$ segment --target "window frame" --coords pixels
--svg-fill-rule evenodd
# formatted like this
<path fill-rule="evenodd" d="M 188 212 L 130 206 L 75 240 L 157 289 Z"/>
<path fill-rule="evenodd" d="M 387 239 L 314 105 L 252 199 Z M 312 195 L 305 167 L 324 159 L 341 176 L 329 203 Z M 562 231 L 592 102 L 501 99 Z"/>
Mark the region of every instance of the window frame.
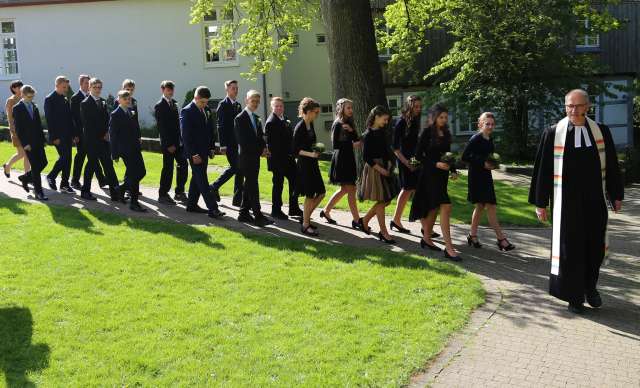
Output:
<path fill-rule="evenodd" d="M 588 18 L 583 19 L 578 19 L 577 23 L 578 25 L 582 24 L 585 29 L 585 32 L 578 35 L 576 41 L 576 49 L 581 50 L 587 50 L 600 49 L 600 34 L 589 34 L 590 26 L 590 22 Z M 590 41 L 591 39 L 595 39 L 596 44 L 591 44 Z"/>
<path fill-rule="evenodd" d="M 205 68 L 236 67 L 240 65 L 239 60 L 239 56 L 237 44 L 237 40 L 233 39 L 233 47 L 221 48 L 218 53 L 218 61 L 210 61 L 207 59 L 208 53 L 208 48 L 209 40 L 208 29 L 215 26 L 220 28 L 226 24 L 228 19 L 220 19 L 219 17 L 222 13 L 222 9 L 216 8 L 211 11 L 215 13 L 215 20 L 204 20 L 200 25 L 204 69 Z M 230 49 L 235 49 L 235 60 L 224 60 L 224 51 Z"/>
<path fill-rule="evenodd" d="M 12 33 L 3 33 L 0 27 L 0 80 L 4 81 L 9 80 L 19 79 L 21 67 L 20 63 L 19 50 L 17 42 L 18 39 L 17 34 L 16 23 L 15 19 L 8 19 L 0 18 L 0 25 L 1 27 L 1 23 L 13 23 L 14 29 Z M 17 73 L 5 74 L 5 63 L 4 59 L 5 55 L 5 51 L 3 41 L 7 37 L 15 39 L 15 45 L 16 61 L 10 63 L 15 63 L 17 67 Z"/>

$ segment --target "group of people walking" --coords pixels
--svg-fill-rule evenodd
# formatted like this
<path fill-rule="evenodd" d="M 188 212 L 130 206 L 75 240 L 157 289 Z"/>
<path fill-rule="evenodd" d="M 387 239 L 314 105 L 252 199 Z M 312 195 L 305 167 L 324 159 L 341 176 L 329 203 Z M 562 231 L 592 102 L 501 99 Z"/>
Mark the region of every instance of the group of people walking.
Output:
<path fill-rule="evenodd" d="M 266 157 L 273 183 L 271 217 L 279 219 L 298 218 L 302 234 L 318 236 L 318 226 L 311 222 L 311 216 L 327 192 L 318 162 L 323 150 L 318 147 L 314 123 L 320 112 L 320 103 L 306 96 L 298 106 L 299 121 L 294 126 L 284 113 L 284 100 L 279 96 L 270 99 L 271 112 L 264 125 L 256 113 L 262 97 L 259 92 L 250 89 L 242 106 L 238 100 L 238 81 L 225 81 L 226 97 L 218 104 L 215 119 L 209 103 L 211 92 L 206 86 L 197 87 L 191 102 L 181 109 L 173 97 L 175 83 L 164 80 L 159 87 L 162 95 L 154 108 L 163 157 L 158 200 L 165 205 L 185 204 L 187 212 L 206 213 L 214 219 L 225 215 L 218 208 L 221 186 L 234 177 L 233 205 L 239 208 L 238 220 L 265 227 L 274 221 L 261 212 L 258 181 L 261 157 Z M 448 110 L 438 103 L 429 109 L 426 128 L 421 129 L 422 102 L 419 96 L 407 97 L 400 117 L 394 124 L 391 144 L 385 131 L 391 119 L 390 111 L 378 105 L 369 112 L 363 134 L 354 125 L 353 101 L 343 98 L 336 102 L 336 117 L 331 129 L 333 151 L 328 179 L 339 188 L 320 211 L 320 218 L 331 224 L 338 223 L 330 216 L 334 207 L 346 194 L 352 219 L 351 227 L 371 235 L 370 221 L 375 217 L 379 227 L 378 239 L 386 243 L 396 243 L 390 232 L 410 233 L 401 220 L 410 200 L 409 222 L 419 221 L 422 227 L 420 245 L 424 250 L 443 251 L 445 257 L 457 261 L 462 260 L 452 243 L 450 227 L 451 203 L 447 189 L 449 179 L 457 179 L 455 164 L 443 157 L 450 151 L 452 138 L 448 123 Z M 80 189 L 81 199 L 96 200 L 90 189 L 94 174 L 102 188 L 108 185 L 111 201 L 128 202 L 133 211 L 147 211 L 139 203 L 139 185 L 146 172 L 141 150 L 141 137 L 134 81 L 126 79 L 117 95 L 117 107 L 109 109 L 101 96 L 102 80 L 81 74 L 77 93 L 68 99 L 69 81 L 64 75 L 56 78 L 55 89 L 45 98 L 44 111 L 47 122 L 49 142 L 56 147 L 58 159 L 46 178 L 51 190 L 58 190 L 56 179 L 61 175 L 60 191 L 71 194 Z M 12 165 L 23 157 L 26 171 L 18 177 L 26 191 L 32 184 L 36 199 L 46 200 L 39 175 L 48 163 L 44 149 L 46 142 L 38 109 L 33 102 L 34 88 L 16 80 L 10 86 L 12 94 L 6 104 L 12 140 L 18 152 L 4 165 L 4 174 L 9 177 Z M 493 114 L 486 112 L 479 117 L 478 131 L 469 142 L 461 158 L 469 165 L 469 202 L 475 204 L 468 244 L 479 249 L 477 230 L 482 214 L 486 211 L 501 251 L 515 248 L 502 233 L 496 214 L 496 200 L 491 171 L 496 166 L 487 159 L 494 149 L 491 135 L 496 123 Z M 213 183 L 209 183 L 207 172 L 208 160 L 218 154 L 225 155 L 230 165 Z M 439 236 L 433 229 L 438 213 L 445 246 L 443 250 L 432 241 Z M 123 183 L 118 180 L 113 164 L 122 159 L 126 167 Z M 385 208 L 397 197 L 396 209 L 387 229 Z M 373 200 L 373 206 L 361 217 L 357 200 Z M 288 215 L 283 210 L 283 191 L 285 178 L 288 182 Z M 176 177 L 173 197 L 169 196 L 175 167 Z M 189 165 L 192 177 L 186 195 Z M 78 148 L 74 161 L 71 152 L 74 144 Z M 207 209 L 197 205 L 201 195 Z M 83 183 L 80 177 L 85 159 Z M 305 197 L 301 209 L 299 196 Z"/>

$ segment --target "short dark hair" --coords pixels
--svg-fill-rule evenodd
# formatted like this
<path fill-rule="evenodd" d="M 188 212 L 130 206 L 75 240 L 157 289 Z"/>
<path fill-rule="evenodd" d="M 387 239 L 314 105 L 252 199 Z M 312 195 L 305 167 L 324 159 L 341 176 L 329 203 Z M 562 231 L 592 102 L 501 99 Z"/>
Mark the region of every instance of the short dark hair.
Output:
<path fill-rule="evenodd" d="M 22 81 L 18 80 L 16 80 L 12 82 L 11 81 L 10 88 L 11 93 L 15 95 L 16 94 L 14 91 L 15 88 L 20 88 L 24 85 Z"/>
<path fill-rule="evenodd" d="M 200 86 L 196 88 L 194 95 L 194 97 L 204 98 L 208 99 L 211 98 L 211 93 L 208 87 L 204 86 Z"/>
<path fill-rule="evenodd" d="M 238 84 L 238 81 L 236 80 L 226 80 L 224 84 L 225 88 L 227 88 L 232 84 Z"/>
<path fill-rule="evenodd" d="M 173 81 L 169 80 L 164 80 L 166 81 L 162 81 L 161 85 L 161 89 L 171 89 L 171 90 L 175 89 L 175 85 Z"/>
<path fill-rule="evenodd" d="M 299 117 L 302 117 L 302 115 L 307 113 L 315 109 L 320 108 L 320 104 L 312 98 L 310 97 L 304 97 L 301 101 L 298 107 L 298 113 Z"/>

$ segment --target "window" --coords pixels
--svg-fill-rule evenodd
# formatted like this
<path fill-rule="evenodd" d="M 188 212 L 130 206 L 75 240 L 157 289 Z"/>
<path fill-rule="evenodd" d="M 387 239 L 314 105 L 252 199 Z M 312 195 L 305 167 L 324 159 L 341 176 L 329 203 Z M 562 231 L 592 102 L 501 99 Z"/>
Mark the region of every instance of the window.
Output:
<path fill-rule="evenodd" d="M 591 28 L 590 23 L 588 19 L 582 19 L 578 21 L 578 26 L 584 26 L 584 32 L 578 34 L 576 48 L 599 48 L 600 46 L 599 34 L 591 34 Z"/>
<path fill-rule="evenodd" d="M 329 114 L 333 112 L 333 106 L 330 104 L 325 104 L 321 105 L 321 113 L 325 114 Z"/>
<path fill-rule="evenodd" d="M 326 44 L 326 35 L 324 34 L 316 34 L 316 44 L 318 45 L 322 45 Z"/>
<path fill-rule="evenodd" d="M 19 73 L 17 47 L 15 28 L 15 22 L 11 21 L 0 21 L 0 77 L 16 77 Z"/>
<path fill-rule="evenodd" d="M 387 100 L 390 112 L 392 117 L 399 117 L 401 114 L 401 96 L 397 95 L 392 95 L 394 96 L 387 96 Z"/>
<path fill-rule="evenodd" d="M 228 14 L 222 15 L 222 11 L 213 10 L 204 17 L 204 38 L 205 60 L 205 65 L 211 67 L 238 65 L 238 60 L 236 44 L 235 40 L 232 42 L 231 47 L 221 48 L 219 51 L 211 52 L 211 39 L 218 37 L 221 29 L 227 21 L 231 19 L 232 15 Z"/>
<path fill-rule="evenodd" d="M 298 47 L 299 45 L 299 36 L 298 34 L 294 34 L 293 37 L 293 41 L 291 45 L 293 47 Z"/>

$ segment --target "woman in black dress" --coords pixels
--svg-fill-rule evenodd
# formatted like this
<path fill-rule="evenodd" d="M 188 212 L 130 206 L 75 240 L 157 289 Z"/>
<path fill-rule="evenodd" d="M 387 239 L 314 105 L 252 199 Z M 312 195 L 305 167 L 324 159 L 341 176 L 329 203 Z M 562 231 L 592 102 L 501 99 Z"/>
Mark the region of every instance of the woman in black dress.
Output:
<path fill-rule="evenodd" d="M 390 222 L 390 230 L 395 229 L 402 233 L 410 233 L 410 231 L 403 226 L 401 219 L 407 203 L 410 198 L 415 192 L 418 176 L 418 172 L 416 167 L 410 164 L 411 158 L 415 156 L 415 151 L 418 137 L 420 130 L 420 126 L 422 107 L 422 101 L 419 96 L 411 95 L 407 98 L 402 110 L 402 115 L 396 123 L 393 133 L 393 151 L 396 157 L 401 190 L 397 198 L 395 212 L 393 218 Z"/>
<path fill-rule="evenodd" d="M 397 194 L 398 190 L 397 179 L 393 172 L 393 163 L 391 151 L 387 141 L 384 129 L 387 125 L 390 117 L 388 110 L 381 106 L 376 106 L 370 113 L 367 120 L 367 129 L 363 135 L 363 157 L 365 164 L 362 175 L 359 196 L 361 200 L 370 200 L 375 201 L 374 205 L 361 220 L 360 226 L 365 233 L 370 234 L 370 229 L 367 224 L 376 215 L 380 230 L 378 237 L 380 241 L 391 244 L 395 243 L 386 228 L 385 221 L 385 208 Z"/>
<path fill-rule="evenodd" d="M 471 137 L 461 158 L 468 164 L 468 201 L 475 205 L 472 217 L 470 233 L 467 237 L 468 246 L 481 247 L 477 237 L 477 231 L 484 210 L 486 209 L 488 221 L 495 232 L 497 239 L 497 245 L 500 250 L 508 251 L 516 248 L 507 239 L 503 233 L 498 220 L 496 212 L 497 203 L 492 176 L 492 170 L 496 168 L 495 164 L 489 161 L 489 155 L 494 152 L 494 144 L 491 135 L 495 127 L 495 115 L 490 112 L 483 112 L 478 119 L 479 132 Z"/>
<path fill-rule="evenodd" d="M 330 216 L 330 212 L 344 195 L 347 195 L 348 199 L 349 208 L 352 215 L 352 227 L 358 230 L 360 226 L 359 219 L 360 219 L 356 199 L 356 190 L 357 170 L 354 149 L 359 148 L 361 144 L 359 136 L 357 132 L 354 128 L 353 119 L 353 101 L 343 98 L 336 102 L 336 118 L 332 126 L 331 133 L 333 152 L 329 174 L 329 179 L 332 184 L 340 185 L 340 189 L 333 194 L 328 202 L 320 213 L 320 217 L 324 218 L 329 224 L 337 224 Z"/>
<path fill-rule="evenodd" d="M 312 212 L 318 206 L 325 194 L 325 189 L 319 167 L 318 160 L 320 153 L 314 149 L 316 138 L 313 122 L 320 112 L 320 106 L 316 101 L 309 97 L 304 97 L 300 103 L 298 111 L 299 115 L 302 119 L 295 127 L 293 137 L 293 145 L 294 153 L 297 157 L 297 172 L 296 195 L 301 196 L 305 196 L 301 229 L 302 233 L 313 236 L 318 236 L 317 227 L 310 222 Z"/>
<path fill-rule="evenodd" d="M 410 215 L 410 221 L 420 220 L 423 228 L 423 234 L 420 244 L 422 248 L 426 247 L 435 251 L 442 251 L 431 241 L 431 234 L 439 210 L 440 214 L 440 224 L 445 244 L 444 256 L 456 262 L 462 260 L 452 245 L 450 229 L 450 217 L 452 209 L 451 202 L 448 195 L 447 188 L 449 176 L 453 179 L 458 178 L 454 167 L 441 161 L 444 154 L 450 151 L 451 145 L 451 134 L 448 127 L 448 109 L 442 105 L 437 104 L 430 108 L 427 127 L 419 135 L 416 151 L 416 157 L 421 163 L 422 167 L 416 191 L 412 203 Z"/>

